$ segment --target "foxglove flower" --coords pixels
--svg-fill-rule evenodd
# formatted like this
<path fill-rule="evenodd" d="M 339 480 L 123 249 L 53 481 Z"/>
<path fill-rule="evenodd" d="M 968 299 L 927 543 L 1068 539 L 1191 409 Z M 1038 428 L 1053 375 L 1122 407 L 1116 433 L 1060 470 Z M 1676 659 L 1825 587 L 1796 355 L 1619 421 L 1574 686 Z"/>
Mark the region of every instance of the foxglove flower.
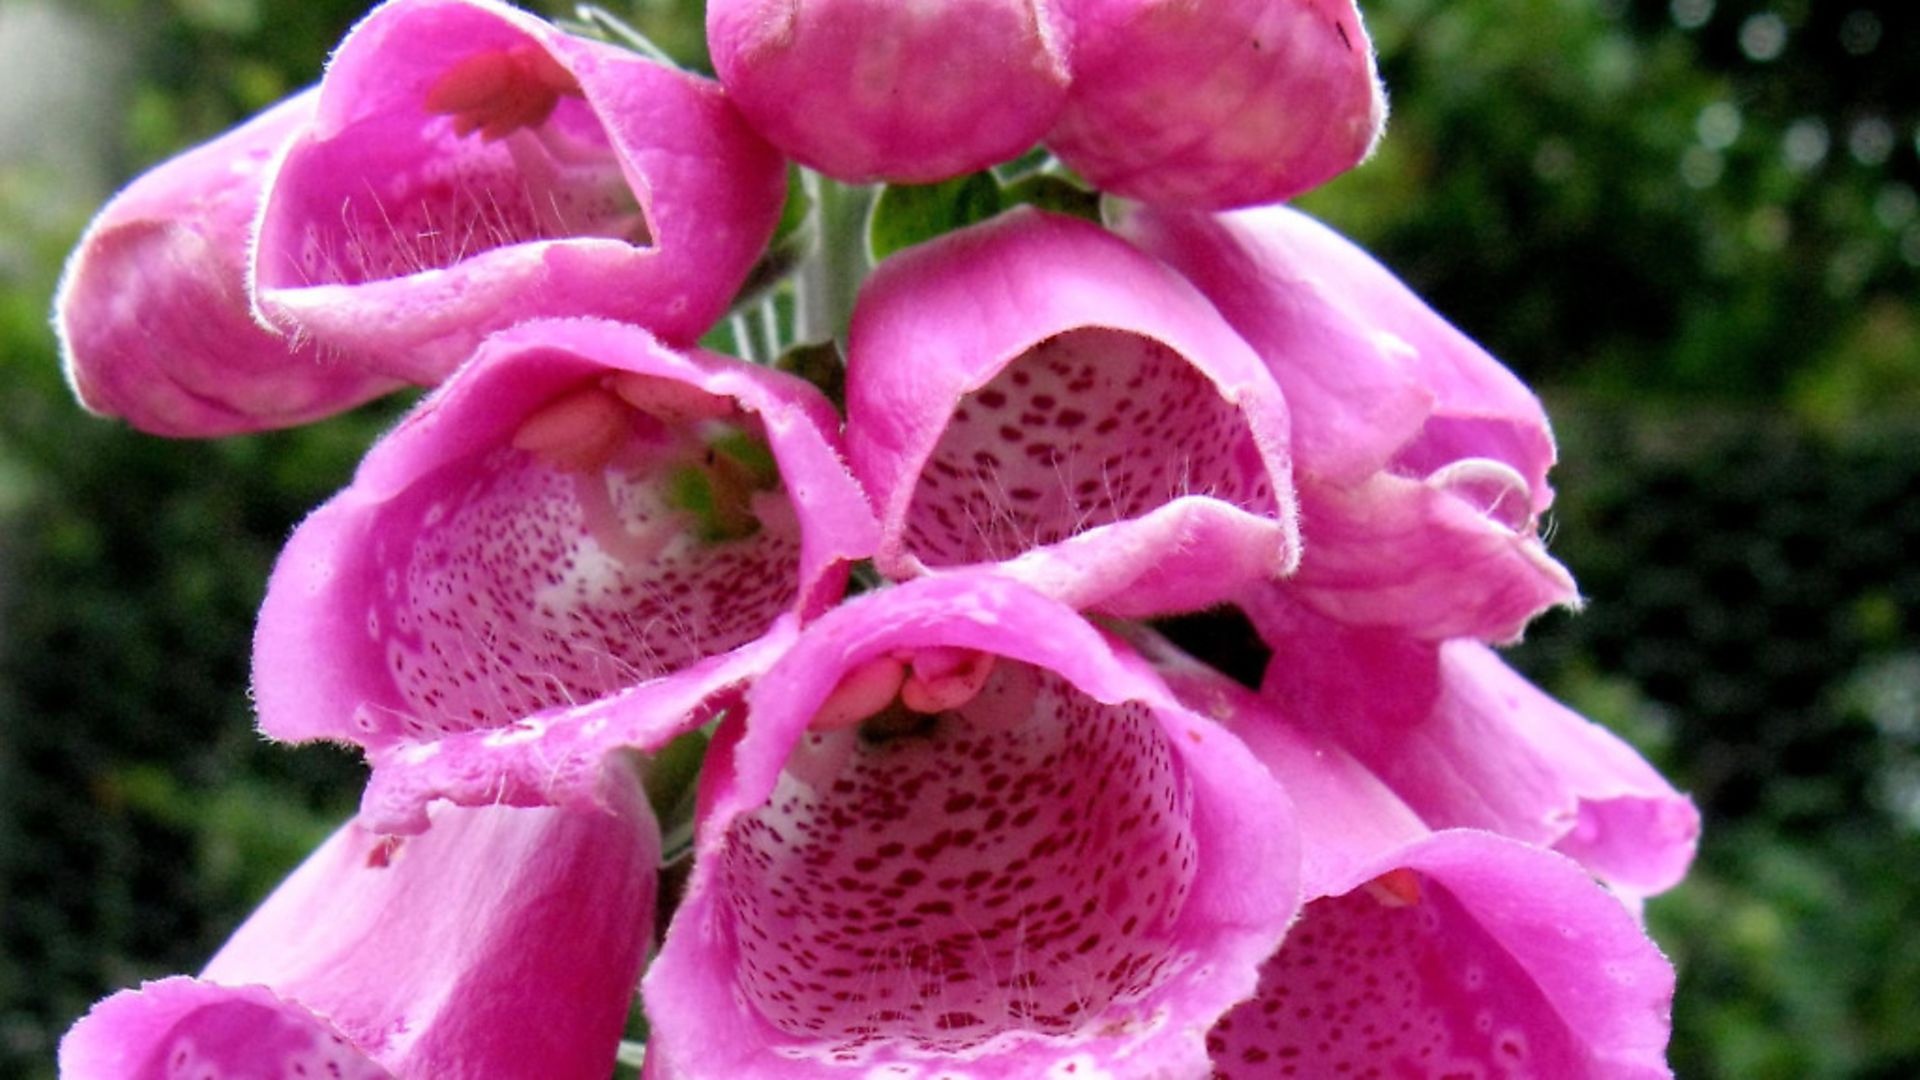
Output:
<path fill-rule="evenodd" d="M 260 201 L 264 173 L 274 154 L 314 114 L 313 92 L 287 100 L 226 135 L 158 166 L 117 195 L 91 223 L 68 263 L 56 298 L 55 315 L 67 378 L 80 402 L 95 412 L 123 418 L 138 429 L 167 436 L 216 436 L 299 424 L 349 407 L 393 388 L 395 381 L 368 371 L 348 355 L 338 355 L 269 331 L 254 323 L 247 288 L 248 235 Z"/>
<path fill-rule="evenodd" d="M 714 84 L 615 47 L 566 35 L 527 13 L 490 0 L 393 0 L 368 16 L 342 43 L 321 83 L 314 118 L 294 137 L 267 182 L 252 264 L 257 311 L 265 322 L 331 347 L 374 356 L 380 371 L 422 383 L 436 383 L 490 332 L 536 316 L 592 315 L 636 323 L 675 343 L 691 342 L 723 312 L 772 232 L 784 197 L 784 168 L 777 154 L 750 132 Z"/>
<path fill-rule="evenodd" d="M 256 636 L 255 690 L 264 732 L 283 739 L 343 738 L 374 750 L 502 725 L 549 708 L 580 705 L 670 673 L 727 669 L 715 656 L 759 641 L 778 617 L 811 615 L 838 600 L 850 562 L 871 552 L 874 529 L 866 503 L 834 451 L 836 416 L 823 396 L 796 378 L 709 353 L 671 351 L 637 328 L 590 320 L 532 322 L 495 336 L 451 379 L 369 452 L 353 482 L 297 529 L 273 573 Z"/>
<path fill-rule="evenodd" d="M 1060 0 L 1072 29 L 1072 85 L 1061 118 L 1045 140 L 1050 148 L 1098 189 L 1149 203 L 1200 209 L 1218 209 L 1279 201 L 1311 188 L 1358 164 L 1372 148 L 1385 122 L 1385 98 L 1376 74 L 1372 50 L 1352 0 Z"/>
<path fill-rule="evenodd" d="M 787 656 L 749 691 L 744 711 L 720 728 L 703 779 L 693 879 L 643 988 L 652 1029 L 647 1068 L 654 1080 L 869 1075 L 976 1077 L 1201 1075 L 1208 1066 L 1202 1036 L 1224 1010 L 1253 991 L 1255 967 L 1273 950 L 1291 917 L 1298 856 L 1285 794 L 1226 731 L 1181 707 L 1143 664 L 1061 606 L 994 575 L 952 574 L 917 581 L 856 599 L 813 624 Z"/>
<path fill-rule="evenodd" d="M 1467 639 L 1436 644 L 1389 630 L 1348 628 L 1296 605 L 1279 603 L 1255 606 L 1253 621 L 1274 651 L 1262 689 L 1282 714 L 1346 747 L 1432 826 L 1486 829 L 1571 856 L 1630 901 L 1664 891 L 1682 879 L 1693 857 L 1700 825 L 1698 811 L 1627 744 L 1550 698 L 1506 665 L 1489 647 Z"/>
<path fill-rule="evenodd" d="M 890 257 L 868 281 L 853 314 L 847 374 L 848 446 L 852 467 L 873 499 L 883 525 L 878 567 L 893 578 L 967 565 L 1005 561 L 1003 570 L 1076 607 L 1127 616 L 1203 607 L 1288 573 L 1298 555 L 1287 453 L 1288 417 L 1278 390 L 1253 353 L 1188 284 L 1099 228 L 1078 220 L 1021 210 Z"/>
<path fill-rule="evenodd" d="M 1517 637 L 1530 617 L 1549 606 L 1578 602 L 1571 575 L 1546 554 L 1536 527 L 1553 496 L 1545 476 L 1556 455 L 1551 433 L 1538 400 L 1517 378 L 1434 312 L 1371 257 L 1323 225 L 1291 209 L 1272 207 L 1214 216 L 1133 207 L 1122 213 L 1121 232 L 1189 277 L 1261 356 L 1287 396 L 1305 550 L 1301 565 L 1286 585 L 1287 594 L 1344 623 L 1401 629 L 1432 640 L 1467 637 L 1499 642 Z"/>
<path fill-rule="evenodd" d="M 717 73 L 732 100 L 762 135 L 804 164 L 844 181 L 930 182 L 974 171 L 1015 157 L 1041 139 L 1064 106 L 1068 79 L 1065 29 L 1058 6 L 1050 0 L 950 0 L 935 4 L 904 4 L 889 0 L 713 0 L 707 6 L 707 39 Z"/>
<path fill-rule="evenodd" d="M 1208 1040 L 1216 1077 L 1491 1076 L 1646 1078 L 1670 1076 L 1663 1062 L 1674 982 L 1672 970 L 1627 909 L 1565 856 L 1491 832 L 1471 829 L 1432 830 L 1385 784 L 1329 738 L 1294 722 L 1292 715 L 1193 662 L 1159 653 L 1155 665 L 1190 706 L 1225 723 L 1283 783 L 1295 803 L 1301 833 L 1303 910 L 1262 973 L 1259 992 L 1216 1025 Z M 1430 762 L 1434 784 L 1446 784 L 1449 769 Z"/>
<path fill-rule="evenodd" d="M 614 810 L 584 814 L 555 809 L 440 809 L 423 836 L 389 838 L 350 823 L 307 860 L 248 920 L 197 979 L 172 977 L 109 997 L 76 1025 L 60 1047 L 62 1080 L 245 1080 L 290 1077 L 342 1080 L 439 1080 L 486 1077 L 492 1080 L 605 1080 L 650 938 L 660 837 L 630 775 Z"/>

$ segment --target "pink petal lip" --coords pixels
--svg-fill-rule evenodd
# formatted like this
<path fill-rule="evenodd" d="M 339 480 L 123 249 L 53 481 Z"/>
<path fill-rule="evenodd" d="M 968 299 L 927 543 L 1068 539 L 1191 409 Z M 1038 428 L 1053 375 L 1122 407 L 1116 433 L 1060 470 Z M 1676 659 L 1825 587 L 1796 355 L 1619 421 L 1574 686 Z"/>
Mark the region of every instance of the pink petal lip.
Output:
<path fill-rule="evenodd" d="M 533 16 L 492 0 L 389 0 L 345 38 L 322 81 L 314 123 L 288 145 L 270 173 L 256 229 L 251 274 L 255 310 L 263 322 L 332 347 L 372 355 L 383 373 L 423 384 L 436 383 L 493 330 L 541 316 L 594 315 L 636 323 L 675 343 L 690 343 L 722 314 L 773 230 L 784 197 L 785 170 L 779 157 L 745 127 L 716 85 L 617 48 L 564 34 Z"/>
<path fill-rule="evenodd" d="M 1099 610 L 1138 612 L 1154 605 L 1128 587 L 1138 581 L 1157 602 L 1195 608 L 1224 599 L 1240 586 L 1285 575 L 1297 557 L 1285 403 L 1256 357 L 1185 282 L 1090 223 L 1023 210 L 895 255 L 865 285 L 854 313 L 848 367 L 848 442 L 851 465 L 878 507 L 883 529 L 877 565 L 892 578 L 1037 554 L 1018 573 L 1041 590 Z M 1210 547 L 1177 542 L 1205 536 Z"/>
<path fill-rule="evenodd" d="M 949 1067 L 983 1079 L 1044 1076 L 1050 1067 L 1187 1075 L 1205 1071 L 1200 1035 L 1230 1003 L 1251 991 L 1251 966 L 1271 951 L 1287 921 L 1297 859 L 1286 797 L 1243 748 L 1212 723 L 1181 708 L 1140 662 L 1059 604 L 994 575 L 954 573 L 870 593 L 824 616 L 748 694 L 744 714 L 721 726 L 702 785 L 694 878 L 644 989 L 654 1027 L 650 1066 L 656 1077 L 819 1075 L 832 1068 Z M 910 694 L 863 723 L 819 728 L 815 718 L 885 656 L 900 659 L 903 680 L 986 672 L 971 698 L 946 712 L 913 714 Z"/>

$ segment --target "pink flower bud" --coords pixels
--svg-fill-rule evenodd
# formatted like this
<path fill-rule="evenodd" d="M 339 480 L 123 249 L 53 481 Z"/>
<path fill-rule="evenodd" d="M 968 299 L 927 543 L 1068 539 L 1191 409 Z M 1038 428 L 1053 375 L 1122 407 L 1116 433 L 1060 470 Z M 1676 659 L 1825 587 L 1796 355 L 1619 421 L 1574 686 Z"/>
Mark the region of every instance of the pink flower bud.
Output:
<path fill-rule="evenodd" d="M 942 0 L 936 3 L 904 3 L 897 0 L 712 0 L 707 7 L 708 42 L 717 71 L 731 98 L 761 134 L 802 163 L 841 180 L 923 183 L 966 173 L 1015 157 L 1043 137 L 1063 105 L 1068 79 L 1059 14 L 1055 0 Z"/>

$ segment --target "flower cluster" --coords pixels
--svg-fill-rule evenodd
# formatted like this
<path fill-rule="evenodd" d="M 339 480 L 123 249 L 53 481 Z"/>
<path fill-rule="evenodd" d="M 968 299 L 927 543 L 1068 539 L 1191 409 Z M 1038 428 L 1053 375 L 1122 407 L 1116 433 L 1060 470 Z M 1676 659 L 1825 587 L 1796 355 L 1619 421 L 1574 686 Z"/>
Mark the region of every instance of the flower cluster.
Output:
<path fill-rule="evenodd" d="M 1520 382 L 1343 237 L 1276 201 L 1357 162 L 1384 113 L 1359 17 L 1344 0 L 782 0 L 713 0 L 707 27 L 724 87 L 489 0 L 389 0 L 350 32 L 318 87 L 136 181 L 100 214 L 70 264 L 57 306 L 71 383 L 86 405 L 163 435 L 212 436 L 311 421 L 407 383 L 434 387 L 287 542 L 257 625 L 254 691 L 266 735 L 355 744 L 372 766 L 360 813 L 274 893 L 199 976 L 162 979 L 102 1001 L 61 1045 L 65 1078 L 605 1078 L 640 993 L 648 1078 L 1662 1077 L 1673 972 L 1638 924 L 1639 903 L 1685 873 L 1699 823 L 1693 808 L 1628 747 L 1536 690 L 1490 649 L 1578 593 L 1538 536 L 1555 448 L 1539 403 Z M 1037 141 L 1107 195 L 1102 221 L 1015 205 L 879 259 L 840 326 L 845 364 L 749 363 L 702 335 L 770 279 L 775 314 L 805 283 L 766 255 L 787 209 L 788 156 L 840 179 L 936 180 L 1015 158 Z M 1204 643 L 1174 644 L 1168 617 L 1237 610 L 1270 656 L 1258 689 L 1216 671 Z M 816 217 L 811 261 L 855 243 Z"/>

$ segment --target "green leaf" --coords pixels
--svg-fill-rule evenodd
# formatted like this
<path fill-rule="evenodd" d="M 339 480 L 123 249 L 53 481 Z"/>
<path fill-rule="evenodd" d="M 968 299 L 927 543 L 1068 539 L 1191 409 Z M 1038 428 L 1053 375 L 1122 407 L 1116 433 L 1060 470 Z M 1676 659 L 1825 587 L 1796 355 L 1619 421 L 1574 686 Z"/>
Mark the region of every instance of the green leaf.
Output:
<path fill-rule="evenodd" d="M 1099 193 L 1084 187 L 1063 176 L 1050 173 L 1034 173 L 1008 184 L 1001 192 L 1002 206 L 1008 208 L 1024 205 L 1084 219 L 1097 224 L 1101 223 Z"/>
<path fill-rule="evenodd" d="M 931 185 L 888 185 L 882 188 L 868 222 L 868 246 L 875 262 L 899 250 L 992 217 L 1003 208 L 1000 187 L 989 172 L 981 172 Z"/>

